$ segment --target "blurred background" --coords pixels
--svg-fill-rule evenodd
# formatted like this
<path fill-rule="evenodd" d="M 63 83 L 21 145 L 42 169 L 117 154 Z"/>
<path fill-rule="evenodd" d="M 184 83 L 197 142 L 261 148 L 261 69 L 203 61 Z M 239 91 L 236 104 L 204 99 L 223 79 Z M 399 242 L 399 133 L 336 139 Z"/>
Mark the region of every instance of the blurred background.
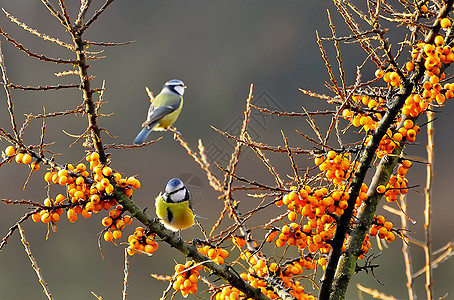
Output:
<path fill-rule="evenodd" d="M 150 103 L 144 87 L 149 87 L 156 95 L 167 80 L 175 78 L 183 80 L 187 86 L 183 111 L 175 125 L 192 148 L 196 151 L 199 138 L 206 147 L 209 160 L 225 165 L 234 145 L 214 131 L 211 126 L 235 134 L 240 126 L 250 85 L 253 84 L 254 104 L 272 109 L 301 112 L 302 105 L 310 111 L 329 108 L 323 101 L 303 95 L 297 88 L 333 95 L 323 84 L 329 79 L 316 42 L 315 31 L 326 37 L 331 36 L 326 9 L 330 10 L 339 35 L 350 35 L 331 2 L 323 0 L 293 1 L 165 1 L 115 1 L 86 32 L 85 38 L 92 41 L 113 42 L 135 41 L 130 45 L 106 48 L 90 47 L 90 51 L 103 51 L 104 59 L 90 62 L 93 87 L 100 87 L 105 80 L 103 113 L 113 113 L 112 117 L 100 118 L 98 123 L 116 138 L 104 135 L 104 143 L 130 144 L 139 131 Z M 58 224 L 58 232 L 45 239 L 47 226 L 29 221 L 23 224 L 33 252 L 55 299 L 92 299 L 91 292 L 108 299 L 120 299 L 122 290 L 124 246 L 103 242 L 104 260 L 100 254 L 97 241 L 101 227 L 103 212 L 88 219 L 80 219 L 72 225 L 64 217 Z M 130 150 L 111 150 L 112 167 L 128 176 L 137 174 L 143 186 L 132 195 L 136 203 L 154 213 L 154 199 L 170 178 L 179 176 L 187 182 L 194 196 L 196 213 L 205 218 L 200 221 L 209 232 L 224 204 L 209 186 L 204 174 L 169 132 L 151 134 L 149 140 L 163 135 L 163 140 L 146 148 Z M 452 224 L 453 204 L 449 189 L 453 179 L 452 140 L 452 103 L 448 102 L 436 121 L 436 155 L 433 215 L 433 249 L 437 249 L 453 239 Z M 0 289 L 4 299 L 46 299 L 18 237 L 15 233 L 0 254 Z M 129 299 L 159 298 L 168 284 L 151 278 L 150 274 L 172 275 L 175 262 L 182 263 L 186 257 L 160 242 L 160 248 L 152 258 L 141 255 L 130 256 Z M 354 276 L 348 292 L 348 299 L 360 298 L 356 283 L 393 295 L 399 299 L 407 298 L 400 239 L 396 239 L 374 263 L 381 265 L 374 273 L 383 286 L 369 274 L 362 273 Z M 29 86 L 77 83 L 79 78 L 70 77 L 58 78 L 53 73 L 69 70 L 70 66 L 39 62 L 25 55 L 1 38 L 9 79 L 14 83 Z M 316 137 L 304 119 L 262 115 L 253 110 L 250 126 L 251 137 L 271 145 L 283 145 L 281 129 L 289 139 L 290 146 L 311 149 L 313 145 L 308 144 L 294 129 Z M 52 112 L 75 108 L 82 101 L 80 90 L 36 92 L 11 91 L 17 120 L 20 125 L 26 113 Z M 59 163 L 76 163 L 84 157 L 84 148 L 78 143 L 69 148 L 74 139 L 63 133 L 80 134 L 86 129 L 86 117 L 81 115 L 47 119 L 46 142 L 56 142 L 47 150 L 62 154 L 56 158 Z M 32 176 L 26 190 L 21 190 L 28 175 L 28 168 L 11 163 L 0 168 L 0 198 L 40 201 L 47 197 L 43 178 L 44 168 Z M 18 0 L 14 1 L 0 0 L 1 7 L 34 29 L 70 43 L 69 36 L 39 1 Z M 416 187 L 408 195 L 409 215 L 418 222 L 411 226 L 412 236 L 423 239 L 423 214 L 425 165 L 414 165 L 408 176 L 411 185 Z M 27 33 L 11 22 L 2 14 L 0 20 L 1 28 L 31 51 L 57 58 L 74 58 L 72 53 Z M 238 175 L 272 185 L 274 180 L 252 151 L 246 150 L 241 156 Z M 358 45 L 340 45 L 347 84 L 354 84 L 357 69 L 367 57 Z M 434 289 L 436 298 L 454 293 L 452 270 L 454 263 L 451 259 L 434 270 Z M 0 233 L 3 237 L 10 227 L 26 212 L 28 208 L 1 204 L 0 217 Z M 293 174 L 287 155 L 266 154 L 283 178 Z M 24 137 L 26 144 L 39 144 L 41 121 L 32 120 Z M 254 226 L 281 213 L 283 209 L 272 207 L 251 219 L 247 226 Z M 406 147 L 406 155 L 425 158 L 425 133 L 417 140 L 422 143 Z M 0 127 L 11 132 L 4 92 L 0 104 Z M 245 212 L 258 204 L 260 200 L 239 193 L 240 211 Z M 412 245 L 411 250 L 415 271 L 423 267 L 423 251 Z M 376 67 L 368 62 L 362 68 L 362 81 L 371 80 Z M 295 158 L 302 175 L 307 167 L 313 167 L 313 161 L 303 156 Z M 202 236 L 199 228 L 194 227 L 183 232 L 182 237 L 186 240 Z M 314 118 L 322 133 L 326 132 L 330 118 Z M 335 51 L 330 43 L 325 42 L 326 50 L 336 71 Z M 415 280 L 415 289 L 423 298 L 425 281 L 422 277 Z M 72 20 L 77 13 L 78 1 L 67 1 Z M 305 290 L 317 294 L 309 280 L 302 280 Z M 379 208 L 379 212 L 385 214 L 399 228 L 400 220 Z M 89 16 L 105 1 L 93 1 Z M 124 241 L 138 224 L 134 224 L 124 231 Z M 353 131 L 344 137 L 345 142 L 356 140 Z M 51 196 L 63 192 L 62 188 L 52 187 Z M 369 253 L 379 254 L 376 242 Z M 331 145 L 338 148 L 337 140 L 332 134 Z M 271 246 L 268 253 L 282 253 Z M 0 141 L 1 150 L 7 146 L 6 141 Z M 393 39 L 402 39 L 400 30 Z M 214 174 L 221 175 L 213 163 Z M 405 53 L 400 62 L 404 62 L 409 56 Z M 222 228 L 232 223 L 225 219 Z"/>

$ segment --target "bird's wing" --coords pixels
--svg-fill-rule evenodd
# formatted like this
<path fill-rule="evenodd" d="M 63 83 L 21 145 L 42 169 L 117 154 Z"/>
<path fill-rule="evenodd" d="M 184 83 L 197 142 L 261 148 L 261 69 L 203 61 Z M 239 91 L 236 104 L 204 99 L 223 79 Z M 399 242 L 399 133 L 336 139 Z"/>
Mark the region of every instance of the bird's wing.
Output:
<path fill-rule="evenodd" d="M 181 106 L 181 102 L 182 100 L 180 96 L 167 96 L 159 97 L 163 95 L 158 95 L 154 102 L 150 107 L 148 113 L 147 120 L 143 126 L 148 126 L 153 123 L 176 110 Z M 162 103 L 163 105 L 159 105 Z"/>

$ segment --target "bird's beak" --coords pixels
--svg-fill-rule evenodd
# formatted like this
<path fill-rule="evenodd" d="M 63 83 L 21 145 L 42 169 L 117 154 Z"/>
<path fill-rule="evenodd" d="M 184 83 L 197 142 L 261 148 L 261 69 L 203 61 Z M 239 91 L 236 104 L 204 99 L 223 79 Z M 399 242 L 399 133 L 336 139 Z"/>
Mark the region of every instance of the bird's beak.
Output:
<path fill-rule="evenodd" d="M 183 86 L 184 89 L 188 88 L 186 87 L 188 86 Z"/>

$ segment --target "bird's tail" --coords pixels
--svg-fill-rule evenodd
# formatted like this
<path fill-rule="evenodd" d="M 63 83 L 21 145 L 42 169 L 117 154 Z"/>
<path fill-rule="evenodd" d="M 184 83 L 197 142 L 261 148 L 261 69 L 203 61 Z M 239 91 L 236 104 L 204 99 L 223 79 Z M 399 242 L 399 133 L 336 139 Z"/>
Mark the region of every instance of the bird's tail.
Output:
<path fill-rule="evenodd" d="M 142 144 L 151 132 L 151 128 L 148 128 L 148 126 L 144 126 L 137 136 L 134 141 L 134 144 Z"/>

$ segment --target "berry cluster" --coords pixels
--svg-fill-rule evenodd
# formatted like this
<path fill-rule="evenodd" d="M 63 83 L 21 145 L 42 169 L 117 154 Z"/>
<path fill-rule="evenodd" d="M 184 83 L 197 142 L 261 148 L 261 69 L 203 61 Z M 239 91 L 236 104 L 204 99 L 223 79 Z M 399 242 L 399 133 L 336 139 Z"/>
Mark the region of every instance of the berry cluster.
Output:
<path fill-rule="evenodd" d="M 392 202 L 396 201 L 399 195 L 407 194 L 408 190 L 408 180 L 404 177 L 412 164 L 409 160 L 403 160 L 399 166 L 397 170 L 397 175 L 392 175 L 389 180 L 386 186 L 380 184 L 377 188 L 377 192 L 385 195 L 387 201 Z"/>
<path fill-rule="evenodd" d="M 189 261 L 184 264 L 177 264 L 175 267 L 175 272 L 176 279 L 174 283 L 173 282 L 173 287 L 176 291 L 180 291 L 183 297 L 187 297 L 190 293 L 195 294 L 197 291 L 197 283 L 199 279 L 199 271 L 202 269 L 202 265 L 194 265 L 194 261 Z"/>
<path fill-rule="evenodd" d="M 241 298 L 239 297 L 245 295 L 235 287 L 228 286 L 225 286 L 221 288 L 221 290 L 217 293 L 215 295 L 215 300 L 237 300 Z"/>
<path fill-rule="evenodd" d="M 85 163 L 80 163 L 75 166 L 71 164 L 66 165 L 58 170 L 45 172 L 44 179 L 49 184 L 61 185 L 66 187 L 66 196 L 60 193 L 54 199 L 49 197 L 44 200 L 43 209 L 33 214 L 31 219 L 35 222 L 58 222 L 65 209 L 68 220 L 73 223 L 77 220 L 78 215 L 88 218 L 102 210 L 110 210 L 109 215 L 102 219 L 102 225 L 108 228 L 104 235 L 105 241 L 111 241 L 114 239 L 120 239 L 122 235 L 121 231 L 127 225 L 132 224 L 132 218 L 127 215 L 123 215 L 124 211 L 123 207 L 119 205 L 113 195 L 114 191 L 116 187 L 122 189 L 127 196 L 131 196 L 133 189 L 140 189 L 140 183 L 135 177 L 122 178 L 121 174 L 113 171 L 110 167 L 101 165 L 98 152 L 91 152 L 86 157 L 86 161 L 89 162 L 89 172 Z M 17 163 L 29 164 L 34 171 L 40 170 L 37 162 L 32 163 L 32 157 L 29 153 L 16 151 L 13 146 L 8 146 L 4 151 L 4 155 L 10 158 L 14 157 Z"/>
<path fill-rule="evenodd" d="M 337 153 L 331 150 L 328 153 L 326 157 L 324 156 L 316 157 L 315 160 L 316 166 L 317 164 L 321 172 L 325 172 L 325 177 L 336 185 L 342 185 L 343 180 L 350 177 L 351 168 L 349 156 L 348 154 Z"/>
<path fill-rule="evenodd" d="M 120 239 L 122 236 L 122 231 L 126 225 L 130 225 L 132 222 L 132 218 L 128 215 L 123 216 L 124 209 L 122 205 L 118 205 L 110 211 L 108 216 L 103 218 L 101 222 L 103 226 L 108 228 L 104 235 L 104 240 L 108 242 L 112 241 L 114 239 Z"/>
<path fill-rule="evenodd" d="M 241 273 L 240 275 L 242 279 L 248 282 L 252 286 L 261 290 L 261 292 L 271 299 L 277 299 L 278 297 L 272 290 L 268 288 L 268 280 L 271 276 L 282 282 L 288 290 L 291 295 L 296 299 L 303 299 L 312 300 L 316 299 L 314 296 L 304 293 L 304 288 L 298 280 L 295 280 L 295 277 L 303 273 L 303 269 L 315 269 L 317 266 L 317 262 L 312 260 L 310 257 L 297 259 L 297 261 L 285 263 L 280 266 L 275 262 L 268 264 L 265 258 L 260 258 L 247 251 L 241 253 L 240 258 L 248 262 L 250 266 L 247 273 Z M 217 297 L 222 300 L 227 299 L 227 294 L 221 291 Z"/>
<path fill-rule="evenodd" d="M 395 240 L 395 235 L 392 231 L 393 227 L 392 223 L 388 221 L 385 221 L 385 218 L 381 215 L 377 216 L 374 216 L 374 223 L 372 227 L 370 228 L 369 232 L 370 236 L 375 236 L 378 234 L 379 238 L 384 239 L 385 239 L 389 242 L 391 242 Z"/>
<path fill-rule="evenodd" d="M 145 231 L 143 227 L 137 227 L 132 235 L 131 234 L 128 238 L 129 247 L 127 251 L 129 255 L 133 255 L 138 252 L 134 250 L 136 250 L 150 254 L 157 250 L 159 246 L 155 239 L 155 234 Z"/>
<path fill-rule="evenodd" d="M 212 248 L 208 245 L 197 249 L 202 254 L 207 256 L 215 262 L 221 266 L 224 262 L 225 258 L 229 257 L 229 253 L 227 250 L 219 248 Z"/>

